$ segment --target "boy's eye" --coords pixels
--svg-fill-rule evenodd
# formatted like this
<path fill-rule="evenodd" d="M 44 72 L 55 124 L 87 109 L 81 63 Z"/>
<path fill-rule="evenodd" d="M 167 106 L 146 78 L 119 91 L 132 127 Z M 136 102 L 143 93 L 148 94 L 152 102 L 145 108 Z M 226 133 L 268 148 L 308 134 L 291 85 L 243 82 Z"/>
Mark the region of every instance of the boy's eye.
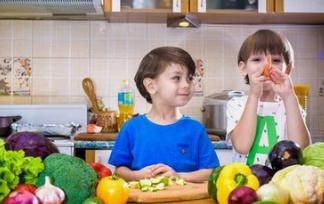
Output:
<path fill-rule="evenodd" d="M 272 59 L 273 63 L 281 63 L 283 61 L 280 59 L 273 59 L 273 61 Z"/>
<path fill-rule="evenodd" d="M 261 58 L 259 57 L 255 57 L 250 60 L 256 62 L 262 61 L 261 60 Z"/>
<path fill-rule="evenodd" d="M 182 78 L 180 76 L 175 76 L 171 78 L 174 80 L 180 81 L 179 80 Z"/>
<path fill-rule="evenodd" d="M 191 81 L 195 80 L 194 79 L 193 76 L 189 75 L 191 76 L 188 76 L 188 80 Z"/>

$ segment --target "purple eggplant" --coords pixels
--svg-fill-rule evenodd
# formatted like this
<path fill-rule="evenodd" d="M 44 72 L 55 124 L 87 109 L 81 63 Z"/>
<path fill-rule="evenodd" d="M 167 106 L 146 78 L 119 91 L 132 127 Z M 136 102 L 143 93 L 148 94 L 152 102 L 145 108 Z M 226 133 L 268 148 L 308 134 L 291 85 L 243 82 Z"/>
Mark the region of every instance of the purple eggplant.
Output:
<path fill-rule="evenodd" d="M 274 172 L 289 166 L 292 165 L 298 164 L 302 164 L 302 150 L 298 144 L 292 141 L 288 140 L 283 140 L 274 145 L 268 156 L 268 159 Z"/>
<path fill-rule="evenodd" d="M 273 170 L 270 168 L 264 165 L 259 164 L 255 164 L 251 166 L 250 167 L 254 175 L 256 175 L 258 179 L 259 180 L 260 186 L 265 184 L 269 182 L 274 174 Z"/>

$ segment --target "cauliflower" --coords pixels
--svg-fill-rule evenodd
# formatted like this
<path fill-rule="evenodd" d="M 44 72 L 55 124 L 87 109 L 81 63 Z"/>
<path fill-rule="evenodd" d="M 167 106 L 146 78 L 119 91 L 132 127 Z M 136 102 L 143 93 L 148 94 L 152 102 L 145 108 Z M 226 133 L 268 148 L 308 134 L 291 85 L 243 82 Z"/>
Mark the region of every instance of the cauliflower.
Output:
<path fill-rule="evenodd" d="M 324 171 L 319 168 L 314 166 L 300 165 L 296 165 L 283 169 L 277 172 L 273 177 L 271 181 L 272 182 L 280 186 L 286 190 L 290 192 L 290 197 L 293 203 L 302 203 L 317 204 L 321 204 L 323 200 L 324 186 Z"/>

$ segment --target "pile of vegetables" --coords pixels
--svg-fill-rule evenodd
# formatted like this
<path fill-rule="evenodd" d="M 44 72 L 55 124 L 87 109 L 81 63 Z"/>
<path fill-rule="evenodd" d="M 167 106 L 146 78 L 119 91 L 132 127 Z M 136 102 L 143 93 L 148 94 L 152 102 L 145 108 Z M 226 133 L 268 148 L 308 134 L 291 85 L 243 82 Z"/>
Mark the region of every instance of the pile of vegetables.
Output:
<path fill-rule="evenodd" d="M 220 204 L 247 204 L 272 203 L 276 204 L 303 203 L 324 204 L 324 143 L 317 143 L 310 145 L 303 150 L 295 143 L 291 141 L 285 140 L 276 144 L 272 149 L 268 155 L 268 166 L 258 164 L 256 165 L 248 166 L 242 163 L 231 163 L 214 169 L 209 178 L 208 185 L 208 192 L 211 197 Z"/>
<path fill-rule="evenodd" d="M 39 173 L 43 171 L 44 165 L 40 157 L 36 157 L 26 156 L 24 151 L 20 150 L 16 151 L 8 150 L 5 149 L 5 145 L 4 141 L 0 138 L 0 204 L 7 195 L 21 183 L 36 184 Z"/>
<path fill-rule="evenodd" d="M 283 189 L 288 192 L 292 203 L 316 203 L 321 204 L 323 200 L 324 188 L 324 171 L 319 168 L 314 166 L 304 165 L 293 165 L 276 172 L 271 181 L 271 182 L 279 186 Z"/>
<path fill-rule="evenodd" d="M 93 168 L 83 160 L 77 157 L 71 156 L 65 154 L 59 153 L 53 153 L 46 157 L 44 161 L 45 167 L 44 171 L 40 173 L 38 180 L 36 184 L 37 187 L 42 186 L 45 182 L 45 177 L 48 176 L 53 184 L 63 190 L 65 194 L 65 198 L 64 203 L 69 204 L 81 204 L 85 200 L 91 196 L 95 195 L 95 189 L 98 178 L 97 174 Z"/>
<path fill-rule="evenodd" d="M 258 179 L 252 172 L 250 168 L 246 164 L 240 163 L 231 163 L 226 165 L 215 168 L 212 172 L 209 178 L 208 183 L 208 192 L 211 197 L 220 204 L 227 204 L 231 193 L 233 191 L 240 186 L 245 186 L 250 188 L 254 191 L 259 188 L 259 183 Z M 241 201 L 241 204 L 245 203 Z M 243 195 L 246 197 L 246 194 Z M 236 195 L 231 195 L 234 196 Z"/>

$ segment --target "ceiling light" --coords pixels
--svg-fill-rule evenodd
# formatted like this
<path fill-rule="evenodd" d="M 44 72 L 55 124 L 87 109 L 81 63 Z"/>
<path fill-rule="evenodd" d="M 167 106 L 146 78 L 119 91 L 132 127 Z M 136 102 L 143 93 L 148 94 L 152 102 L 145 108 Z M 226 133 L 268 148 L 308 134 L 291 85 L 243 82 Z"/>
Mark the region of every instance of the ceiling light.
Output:
<path fill-rule="evenodd" d="M 180 15 L 182 16 L 176 15 L 177 16 L 172 15 L 168 15 L 167 20 L 167 27 L 177 27 L 186 28 L 190 27 L 197 28 L 200 26 L 200 22 L 196 15 L 191 14 L 187 14 L 185 15 Z"/>

